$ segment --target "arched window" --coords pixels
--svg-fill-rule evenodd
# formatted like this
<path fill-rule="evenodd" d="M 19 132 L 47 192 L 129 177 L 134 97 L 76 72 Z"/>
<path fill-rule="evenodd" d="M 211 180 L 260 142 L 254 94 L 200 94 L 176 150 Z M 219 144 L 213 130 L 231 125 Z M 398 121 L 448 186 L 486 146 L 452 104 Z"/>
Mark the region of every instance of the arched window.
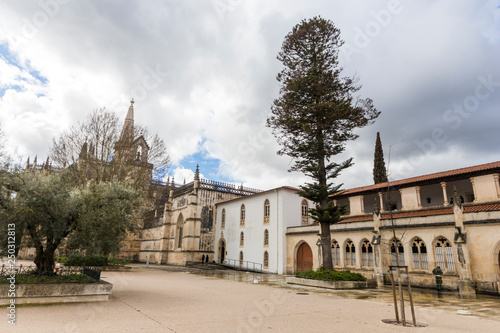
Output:
<path fill-rule="evenodd" d="M 427 251 L 425 243 L 418 237 L 413 240 L 412 245 L 413 264 L 415 269 L 428 269 Z"/>
<path fill-rule="evenodd" d="M 348 266 L 355 266 L 356 264 L 355 246 L 353 242 L 350 240 L 349 239 L 346 243 L 345 261 L 345 265 Z"/>
<path fill-rule="evenodd" d="M 224 229 L 225 227 L 226 213 L 225 209 L 222 210 L 221 219 L 221 229 Z"/>
<path fill-rule="evenodd" d="M 243 266 L 243 262 L 244 256 L 243 258 L 243 253 L 244 252 L 240 251 L 239 256 L 239 265 L 242 266 Z"/>
<path fill-rule="evenodd" d="M 264 203 L 264 224 L 269 224 L 270 222 L 270 203 L 268 199 L 266 199 Z"/>
<path fill-rule="evenodd" d="M 240 210 L 240 227 L 244 227 L 245 225 L 245 206 L 246 205 L 242 204 Z"/>
<path fill-rule="evenodd" d="M 397 239 L 393 239 L 391 243 L 391 248 L 392 264 L 393 266 L 397 266 L 397 254 L 399 251 L 399 266 L 405 266 L 404 253 L 404 248 L 401 242 Z"/>
<path fill-rule="evenodd" d="M 264 259 L 263 264 L 264 268 L 268 268 L 269 266 L 269 255 L 267 251 L 265 251 L 264 254 Z"/>
<path fill-rule="evenodd" d="M 264 235 L 264 246 L 268 246 L 269 244 L 269 231 L 266 229 L 265 228 Z"/>
<path fill-rule="evenodd" d="M 244 232 L 241 232 L 240 235 L 240 246 L 244 246 Z"/>
<path fill-rule="evenodd" d="M 308 225 L 309 223 L 309 212 L 308 201 L 304 199 L 303 199 L 301 203 L 301 225 Z"/>
<path fill-rule="evenodd" d="M 453 250 L 450 242 L 446 238 L 442 237 L 437 240 L 435 247 L 436 259 L 438 264 L 443 270 L 450 271 L 455 271 L 455 266 L 454 261 Z"/>
<path fill-rule="evenodd" d="M 332 240 L 332 247 L 331 245 L 332 257 L 333 265 L 335 266 L 339 266 L 340 264 L 340 247 L 337 241 L 336 240 Z"/>
<path fill-rule="evenodd" d="M 374 266 L 373 253 L 373 248 L 371 244 L 368 240 L 364 240 L 362 243 L 362 266 L 365 267 L 372 267 Z"/>

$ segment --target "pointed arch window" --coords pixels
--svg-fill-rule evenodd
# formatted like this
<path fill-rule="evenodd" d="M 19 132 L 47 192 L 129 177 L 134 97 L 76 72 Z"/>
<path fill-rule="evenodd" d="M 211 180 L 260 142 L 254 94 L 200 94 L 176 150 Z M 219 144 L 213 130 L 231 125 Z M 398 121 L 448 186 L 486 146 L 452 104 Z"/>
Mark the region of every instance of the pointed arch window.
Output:
<path fill-rule="evenodd" d="M 417 237 L 413 240 L 412 245 L 412 247 L 413 265 L 415 269 L 428 269 L 427 251 L 426 246 L 422 239 L 418 237 Z"/>
<path fill-rule="evenodd" d="M 266 199 L 264 203 L 264 224 L 269 224 L 270 222 L 270 203 L 268 199 Z"/>
<path fill-rule="evenodd" d="M 391 243 L 391 250 L 392 264 L 393 266 L 397 266 L 397 255 L 399 251 L 399 265 L 401 266 L 405 266 L 404 253 L 404 248 L 402 244 L 399 239 L 393 239 Z"/>
<path fill-rule="evenodd" d="M 309 223 L 309 205 L 307 200 L 305 199 L 303 199 L 301 203 L 301 225 L 308 225 Z"/>
<path fill-rule="evenodd" d="M 244 232 L 241 232 L 240 235 L 240 246 L 244 246 Z"/>
<path fill-rule="evenodd" d="M 226 213 L 225 209 L 223 209 L 221 215 L 221 229 L 224 229 L 225 227 L 226 217 Z"/>
<path fill-rule="evenodd" d="M 373 250 L 372 244 L 367 240 L 362 241 L 362 249 L 361 247 L 362 253 L 362 266 L 365 267 L 374 267 Z"/>
<path fill-rule="evenodd" d="M 443 270 L 450 271 L 455 271 L 455 268 L 453 250 L 451 244 L 446 238 L 442 237 L 437 240 L 435 247 L 436 259 L 438 264 Z"/>
<path fill-rule="evenodd" d="M 245 206 L 246 205 L 242 204 L 240 210 L 240 227 L 244 227 L 245 225 L 245 214 L 246 214 L 245 210 Z"/>
<path fill-rule="evenodd" d="M 264 246 L 269 246 L 269 231 L 266 229 L 265 228 L 264 235 Z"/>
<path fill-rule="evenodd" d="M 355 247 L 354 243 L 350 240 L 349 239 L 346 243 L 345 261 L 345 265 L 348 266 L 355 266 L 356 264 L 356 260 Z"/>
<path fill-rule="evenodd" d="M 333 265 L 335 266 L 339 266 L 340 264 L 340 247 L 337 241 L 336 240 L 332 240 L 332 247 L 331 245 L 332 257 Z"/>
<path fill-rule="evenodd" d="M 239 256 L 239 265 L 242 266 L 243 266 L 243 260 L 244 258 L 243 253 L 244 252 L 240 251 Z"/>
<path fill-rule="evenodd" d="M 269 255 L 267 251 L 265 251 L 264 254 L 264 259 L 263 264 L 264 268 L 269 268 Z"/>

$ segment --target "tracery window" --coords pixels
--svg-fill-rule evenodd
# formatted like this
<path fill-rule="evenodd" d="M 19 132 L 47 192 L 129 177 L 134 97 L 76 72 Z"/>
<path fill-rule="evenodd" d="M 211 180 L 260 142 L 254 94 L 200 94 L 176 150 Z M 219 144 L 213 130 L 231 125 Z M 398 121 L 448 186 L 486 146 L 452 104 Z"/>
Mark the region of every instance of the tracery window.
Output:
<path fill-rule="evenodd" d="M 270 222 L 270 203 L 268 199 L 266 199 L 264 203 L 264 224 L 269 224 Z"/>
<path fill-rule="evenodd" d="M 355 247 L 354 243 L 350 240 L 349 239 L 346 243 L 345 261 L 345 265 L 348 266 L 355 266 L 356 264 L 356 260 Z"/>
<path fill-rule="evenodd" d="M 404 248 L 402 244 L 399 240 L 400 239 L 393 239 L 391 243 L 391 250 L 392 264 L 393 266 L 397 266 L 397 255 L 399 251 L 399 266 L 405 266 L 404 253 Z"/>
<path fill-rule="evenodd" d="M 269 266 L 269 255 L 267 251 L 265 251 L 264 254 L 264 259 L 263 264 L 264 268 L 268 268 Z"/>
<path fill-rule="evenodd" d="M 240 210 L 240 227 L 244 227 L 245 225 L 245 206 L 246 205 L 242 204 Z"/>
<path fill-rule="evenodd" d="M 264 246 L 268 246 L 269 244 L 269 231 L 266 229 L 265 228 L 264 235 Z"/>
<path fill-rule="evenodd" d="M 340 264 L 340 247 L 337 241 L 336 240 L 332 240 L 332 247 L 331 245 L 332 257 L 333 265 L 335 266 L 339 266 Z"/>
<path fill-rule="evenodd" d="M 435 247 L 436 260 L 441 269 L 448 271 L 455 271 L 455 266 L 454 261 L 453 250 L 450 242 L 446 238 L 442 237 L 437 240 Z"/>
<path fill-rule="evenodd" d="M 413 265 L 415 269 L 428 269 L 427 251 L 426 246 L 422 239 L 418 237 L 413 240 L 412 245 Z"/>
<path fill-rule="evenodd" d="M 308 201 L 304 199 L 303 199 L 301 203 L 301 225 L 308 225 L 309 223 L 309 208 Z"/>
<path fill-rule="evenodd" d="M 362 266 L 365 267 L 374 267 L 373 250 L 372 244 L 367 240 L 362 241 Z"/>

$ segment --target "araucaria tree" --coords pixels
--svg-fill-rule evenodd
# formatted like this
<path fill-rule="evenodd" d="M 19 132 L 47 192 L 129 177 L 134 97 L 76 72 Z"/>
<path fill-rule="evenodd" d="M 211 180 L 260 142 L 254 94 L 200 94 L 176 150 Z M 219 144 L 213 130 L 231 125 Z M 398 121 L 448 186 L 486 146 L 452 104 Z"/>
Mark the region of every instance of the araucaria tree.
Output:
<path fill-rule="evenodd" d="M 379 131 L 377 133 L 374 156 L 374 163 L 373 174 L 374 184 L 388 182 L 387 172 L 384 160 L 383 150 Z"/>
<path fill-rule="evenodd" d="M 342 184 L 336 186 L 332 182 L 342 170 L 352 165 L 352 158 L 339 162 L 333 162 L 332 158 L 344 151 L 346 142 L 358 138 L 353 130 L 370 124 L 378 117 L 379 113 L 374 106 L 371 99 L 362 99 L 354 94 L 361 88 L 355 77 L 343 77 L 338 58 L 339 49 L 343 43 L 340 37 L 340 32 L 331 21 L 318 17 L 299 22 L 285 38 L 277 58 L 283 63 L 284 69 L 276 76 L 280 84 L 280 97 L 275 100 L 271 108 L 272 113 L 267 120 L 267 125 L 273 129 L 273 133 L 282 147 L 277 154 L 291 156 L 294 161 L 289 171 L 300 171 L 311 177 L 313 181 L 302 186 L 300 195 L 316 203 L 315 208 L 309 210 L 312 219 L 320 224 L 320 236 L 322 247 L 323 269 L 332 269 L 330 225 L 338 222 L 346 210 L 345 206 L 335 206 L 329 197 L 339 191 Z"/>

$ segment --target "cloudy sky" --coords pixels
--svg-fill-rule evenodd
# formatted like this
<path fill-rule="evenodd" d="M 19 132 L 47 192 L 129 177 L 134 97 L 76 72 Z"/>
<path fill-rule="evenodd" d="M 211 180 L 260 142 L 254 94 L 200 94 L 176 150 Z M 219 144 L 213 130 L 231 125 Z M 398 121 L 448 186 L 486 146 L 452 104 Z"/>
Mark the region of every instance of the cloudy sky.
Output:
<path fill-rule="evenodd" d="M 353 156 L 355 164 L 338 179 L 347 188 L 372 184 L 373 153 L 376 131 L 380 131 L 387 163 L 390 155 L 390 179 L 398 179 L 500 160 L 500 0 L 426 1 L 255 0 L 113 1 L 40 0 L 36 1 L 0 1 L 0 126 L 8 141 L 7 150 L 21 162 L 29 156 L 45 160 L 54 136 L 79 121 L 83 121 L 92 110 L 103 107 L 116 112 L 124 119 L 131 98 L 135 99 L 135 121 L 163 137 L 173 162 L 170 174 L 175 176 L 176 182 L 191 181 L 196 163 L 205 178 L 238 183 L 262 189 L 285 185 L 297 186 L 308 180 L 298 173 L 287 173 L 291 158 L 277 155 L 278 146 L 265 123 L 273 99 L 278 97 L 279 86 L 275 78 L 282 65 L 276 58 L 285 35 L 303 19 L 319 15 L 333 21 L 341 31 L 345 44 L 341 52 L 340 61 L 347 75 L 357 75 L 362 85 L 361 98 L 370 97 L 382 113 L 374 125 L 358 131 L 359 140 L 347 144 L 345 153 L 338 160 Z"/>

